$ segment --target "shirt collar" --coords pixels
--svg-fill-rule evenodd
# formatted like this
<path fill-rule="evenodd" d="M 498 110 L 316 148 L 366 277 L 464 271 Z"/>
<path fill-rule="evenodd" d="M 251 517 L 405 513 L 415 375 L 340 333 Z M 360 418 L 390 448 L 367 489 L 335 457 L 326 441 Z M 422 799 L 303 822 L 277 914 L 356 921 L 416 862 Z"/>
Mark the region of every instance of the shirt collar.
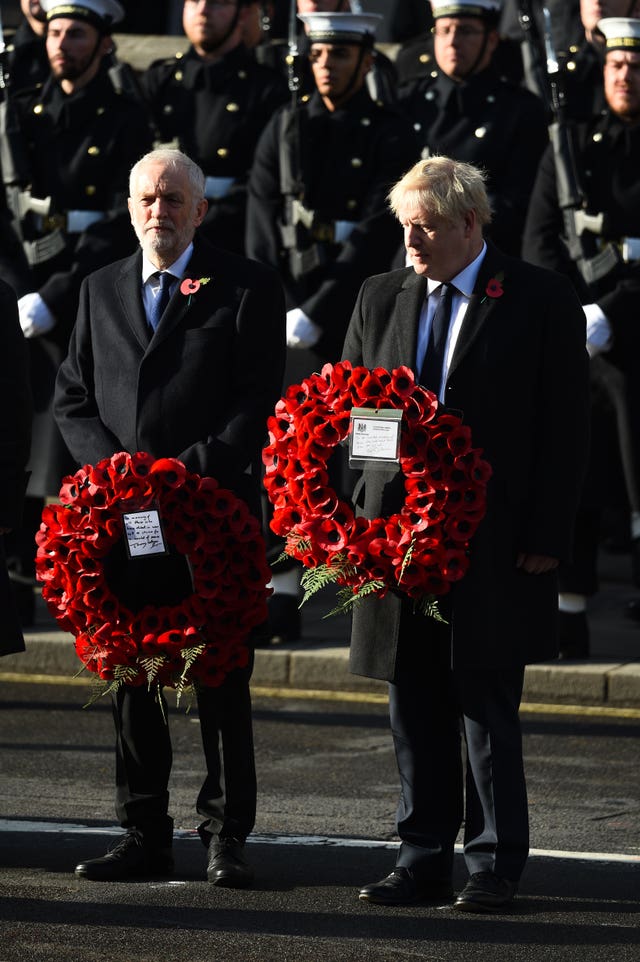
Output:
<path fill-rule="evenodd" d="M 170 273 L 177 279 L 182 278 L 193 251 L 193 243 L 192 241 L 176 261 L 167 268 L 163 273 Z M 142 265 L 142 280 L 144 285 L 148 281 L 150 277 L 158 272 L 159 268 L 150 262 L 143 252 Z"/>
<path fill-rule="evenodd" d="M 487 250 L 487 246 L 484 240 L 482 249 L 475 259 L 460 272 L 448 282 L 454 286 L 465 297 L 470 298 L 476 283 L 477 277 L 483 260 Z M 430 294 L 440 286 L 442 282 L 435 279 L 427 278 L 428 292 Z"/>

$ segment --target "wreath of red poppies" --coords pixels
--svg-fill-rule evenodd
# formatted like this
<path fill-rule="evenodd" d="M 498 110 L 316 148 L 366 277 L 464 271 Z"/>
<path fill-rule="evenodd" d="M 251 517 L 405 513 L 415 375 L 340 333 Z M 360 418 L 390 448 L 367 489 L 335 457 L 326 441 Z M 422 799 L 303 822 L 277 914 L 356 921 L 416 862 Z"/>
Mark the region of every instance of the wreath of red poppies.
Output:
<path fill-rule="evenodd" d="M 469 544 L 486 510 L 486 486 L 492 470 L 472 443 L 471 432 L 458 415 L 441 410 L 435 395 L 416 383 L 412 370 L 404 366 L 392 371 L 354 367 L 347 361 L 323 367 L 322 372 L 288 388 L 268 422 L 270 444 L 262 452 L 266 471 L 264 484 L 273 507 L 272 531 L 286 539 L 285 552 L 309 569 L 321 568 L 337 583 L 348 587 L 356 595 L 372 590 L 381 596 L 393 588 L 420 602 L 448 592 L 452 583 L 462 579 L 469 565 Z M 352 407 L 401 409 L 403 413 L 399 457 L 405 490 L 404 504 L 396 514 L 371 520 L 360 516 L 331 488 L 327 466 L 333 450 L 349 435 Z"/>
<path fill-rule="evenodd" d="M 188 472 L 182 462 L 168 458 L 157 460 L 145 453 L 130 454 L 122 452 L 64 478 L 57 503 L 45 507 L 37 540 L 36 572 L 47 606 L 62 628 L 74 634 L 76 651 L 85 668 L 112 684 L 157 684 L 181 689 L 188 685 L 219 686 L 229 671 L 248 664 L 247 636 L 252 628 L 266 620 L 270 577 L 260 525 L 243 501 L 212 479 Z M 180 603 L 164 607 L 147 605 L 134 614 L 118 598 L 108 584 L 104 561 L 124 534 L 123 512 L 144 511 L 152 506 L 160 511 L 166 544 L 186 557 L 194 588 Z"/>

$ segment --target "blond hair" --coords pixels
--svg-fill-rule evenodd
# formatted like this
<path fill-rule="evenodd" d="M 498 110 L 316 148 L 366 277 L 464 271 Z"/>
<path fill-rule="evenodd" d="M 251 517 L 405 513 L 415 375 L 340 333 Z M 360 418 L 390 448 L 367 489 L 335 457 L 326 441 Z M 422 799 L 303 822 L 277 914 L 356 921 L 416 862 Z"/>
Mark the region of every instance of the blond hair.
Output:
<path fill-rule="evenodd" d="M 398 218 L 401 208 L 417 208 L 440 216 L 450 223 L 457 221 L 470 209 L 475 210 L 478 222 L 481 227 L 491 222 L 491 208 L 486 188 L 486 175 L 482 170 L 470 164 L 442 156 L 435 156 L 416 163 L 394 186 L 388 196 L 388 201 L 393 212 Z"/>

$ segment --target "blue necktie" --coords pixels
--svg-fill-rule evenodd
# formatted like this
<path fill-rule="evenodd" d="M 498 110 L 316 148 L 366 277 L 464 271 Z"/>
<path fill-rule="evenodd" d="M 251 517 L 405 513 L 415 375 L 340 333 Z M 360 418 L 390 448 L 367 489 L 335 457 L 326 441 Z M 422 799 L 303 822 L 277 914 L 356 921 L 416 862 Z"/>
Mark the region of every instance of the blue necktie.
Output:
<path fill-rule="evenodd" d="M 440 392 L 446 343 L 451 316 L 452 299 L 455 288 L 448 284 L 443 284 L 429 296 L 439 295 L 438 303 L 432 321 L 429 339 L 419 378 L 420 383 L 438 396 Z"/>
<path fill-rule="evenodd" d="M 157 328 L 161 318 L 168 304 L 171 295 L 170 286 L 175 278 L 170 274 L 166 272 L 157 272 L 151 276 L 158 281 L 159 287 L 152 302 L 149 315 L 149 323 L 154 333 Z"/>

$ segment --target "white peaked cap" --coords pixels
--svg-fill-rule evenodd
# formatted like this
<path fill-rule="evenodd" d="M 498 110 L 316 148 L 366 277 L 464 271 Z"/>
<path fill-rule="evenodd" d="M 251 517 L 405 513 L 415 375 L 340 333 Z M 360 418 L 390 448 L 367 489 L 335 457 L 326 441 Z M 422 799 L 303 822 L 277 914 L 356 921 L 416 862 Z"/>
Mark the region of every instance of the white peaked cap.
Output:
<path fill-rule="evenodd" d="M 333 43 L 337 42 L 361 44 L 372 43 L 377 27 L 384 17 L 378 14 L 354 13 L 317 13 L 299 14 L 298 18 L 305 24 L 310 42 L 322 42 Z"/>

